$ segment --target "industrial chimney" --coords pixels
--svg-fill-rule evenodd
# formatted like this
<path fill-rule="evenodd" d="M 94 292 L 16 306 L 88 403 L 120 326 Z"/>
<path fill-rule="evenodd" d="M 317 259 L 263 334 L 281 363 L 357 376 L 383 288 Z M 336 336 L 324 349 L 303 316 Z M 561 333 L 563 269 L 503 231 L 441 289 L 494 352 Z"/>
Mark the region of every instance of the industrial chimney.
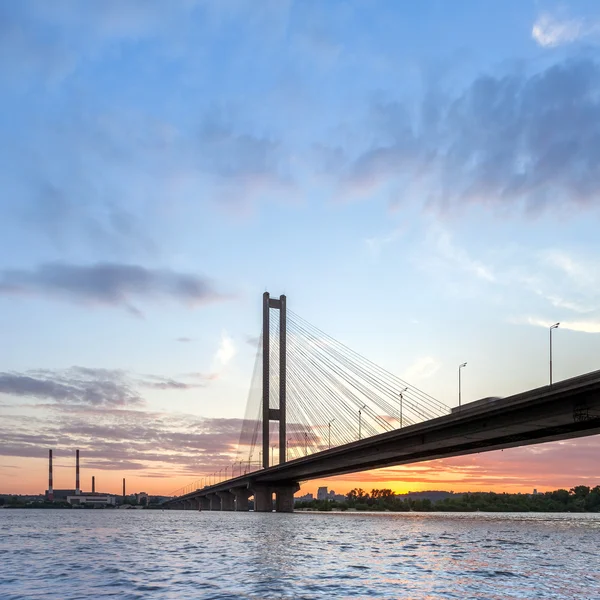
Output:
<path fill-rule="evenodd" d="M 126 481 L 124 477 L 123 479 L 123 498 L 125 498 L 126 492 Z"/>
<path fill-rule="evenodd" d="M 80 476 L 79 455 L 79 449 L 77 449 L 76 452 L 76 486 L 75 493 L 76 495 L 80 495 Z"/>
<path fill-rule="evenodd" d="M 95 476 L 92 476 L 92 494 L 96 493 L 95 492 Z"/>
<path fill-rule="evenodd" d="M 51 503 L 53 500 L 53 470 L 52 455 L 52 451 L 50 448 L 49 453 L 49 471 L 48 494 L 48 499 Z"/>

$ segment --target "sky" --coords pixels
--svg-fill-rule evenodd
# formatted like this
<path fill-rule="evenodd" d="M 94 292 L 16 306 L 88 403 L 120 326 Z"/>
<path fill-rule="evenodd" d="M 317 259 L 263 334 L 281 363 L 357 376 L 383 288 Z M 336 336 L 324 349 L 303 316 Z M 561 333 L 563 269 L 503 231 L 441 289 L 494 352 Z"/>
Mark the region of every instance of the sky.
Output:
<path fill-rule="evenodd" d="M 125 476 L 130 490 L 164 495 L 232 462 L 235 457 L 254 365 L 263 291 L 287 295 L 288 309 L 450 407 L 457 404 L 457 368 L 462 362 L 462 402 L 515 393 L 548 383 L 548 326 L 560 322 L 553 334 L 554 381 L 600 368 L 600 196 L 600 5 L 593 0 L 564 3 L 515 0 L 500 3 L 374 0 L 184 0 L 168 2 L 145 0 L 0 0 L 0 438 L 0 493 L 42 493 L 46 486 L 48 448 L 55 449 L 54 488 L 74 488 L 74 450 L 81 449 L 82 487 L 117 493 Z M 339 492 L 362 488 L 531 491 L 600 483 L 598 436 L 583 439 L 455 458 L 305 483 L 301 493 L 325 484 Z"/>

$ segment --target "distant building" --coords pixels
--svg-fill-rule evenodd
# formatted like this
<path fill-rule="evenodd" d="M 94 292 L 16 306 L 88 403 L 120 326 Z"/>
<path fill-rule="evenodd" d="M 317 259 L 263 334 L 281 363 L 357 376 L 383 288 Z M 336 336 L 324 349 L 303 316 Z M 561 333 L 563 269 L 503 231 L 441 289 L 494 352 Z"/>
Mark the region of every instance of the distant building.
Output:
<path fill-rule="evenodd" d="M 114 506 L 116 503 L 116 497 L 110 494 L 88 493 L 81 493 L 78 495 L 71 495 L 66 498 L 67 502 L 73 506 L 87 504 L 85 505 L 104 506 Z"/>
<path fill-rule="evenodd" d="M 537 495 L 538 494 L 537 489 L 534 488 L 533 491 L 533 495 Z"/>
<path fill-rule="evenodd" d="M 148 494 L 145 492 L 141 492 L 135 494 L 137 504 L 141 504 L 146 505 L 148 504 Z"/>
<path fill-rule="evenodd" d="M 319 487 L 317 491 L 317 500 L 327 500 L 328 498 L 328 488 L 325 486 L 321 487 Z"/>
<path fill-rule="evenodd" d="M 314 497 L 312 493 L 308 493 L 302 496 L 296 497 L 295 496 L 294 501 L 295 503 L 300 502 L 308 502 L 314 500 Z"/>
<path fill-rule="evenodd" d="M 76 496 L 76 489 L 53 489 L 53 501 L 66 501 L 69 496 Z M 49 501 L 48 489 L 45 492 L 45 499 Z"/>

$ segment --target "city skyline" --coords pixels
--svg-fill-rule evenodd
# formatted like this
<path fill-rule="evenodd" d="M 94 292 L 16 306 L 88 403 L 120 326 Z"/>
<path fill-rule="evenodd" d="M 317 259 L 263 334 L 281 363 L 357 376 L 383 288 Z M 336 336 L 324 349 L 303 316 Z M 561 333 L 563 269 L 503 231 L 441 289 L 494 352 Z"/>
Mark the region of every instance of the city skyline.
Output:
<path fill-rule="evenodd" d="M 457 5 L 431 0 L 412 7 L 391 1 L 171 2 L 30 2 L 3 7 L 2 132 L 0 235 L 0 493 L 38 493 L 47 486 L 47 449 L 54 449 L 55 488 L 70 488 L 74 448 L 81 448 L 82 482 L 94 475 L 98 489 L 118 491 L 122 478 L 151 494 L 166 494 L 235 462 L 261 326 L 261 293 L 286 294 L 289 308 L 330 335 L 451 408 L 457 405 L 459 371 L 462 402 L 517 393 L 549 383 L 549 329 L 554 323 L 552 379 L 558 381 L 600 368 L 600 256 L 598 182 L 600 141 L 600 6 L 590 1 L 572 2 L 568 9 L 551 2 L 515 1 L 489 6 L 471 0 Z M 324 485 L 344 493 L 355 487 L 419 491 L 435 485 L 451 490 L 541 491 L 580 484 L 597 485 L 599 436 L 347 475 L 304 484 L 300 495 Z"/>

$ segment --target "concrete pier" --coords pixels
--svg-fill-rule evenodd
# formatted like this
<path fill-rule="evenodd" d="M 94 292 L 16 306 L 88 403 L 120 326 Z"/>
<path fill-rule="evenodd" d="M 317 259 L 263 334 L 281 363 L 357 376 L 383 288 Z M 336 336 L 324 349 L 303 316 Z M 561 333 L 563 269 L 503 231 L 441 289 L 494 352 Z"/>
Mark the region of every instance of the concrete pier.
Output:
<path fill-rule="evenodd" d="M 210 510 L 213 511 L 220 511 L 221 509 L 221 499 L 216 493 L 212 493 L 207 495 L 208 498 L 210 503 Z"/>
<path fill-rule="evenodd" d="M 252 494 L 251 490 L 245 489 L 235 489 L 230 490 L 235 498 L 235 511 L 249 511 L 249 498 Z"/>
<path fill-rule="evenodd" d="M 234 511 L 235 507 L 234 505 L 235 497 L 231 492 L 227 491 L 220 491 L 216 493 L 220 499 L 221 503 L 220 510 L 225 511 Z"/>
<path fill-rule="evenodd" d="M 272 512 L 273 508 L 272 495 L 272 488 L 265 486 L 254 486 L 252 490 L 254 494 L 254 512 Z"/>
<path fill-rule="evenodd" d="M 294 512 L 294 494 L 301 488 L 297 483 L 292 485 L 274 487 L 276 498 L 275 504 L 276 512 Z"/>
<path fill-rule="evenodd" d="M 210 500 L 205 496 L 199 498 L 199 502 L 200 510 L 210 511 L 211 509 Z"/>

